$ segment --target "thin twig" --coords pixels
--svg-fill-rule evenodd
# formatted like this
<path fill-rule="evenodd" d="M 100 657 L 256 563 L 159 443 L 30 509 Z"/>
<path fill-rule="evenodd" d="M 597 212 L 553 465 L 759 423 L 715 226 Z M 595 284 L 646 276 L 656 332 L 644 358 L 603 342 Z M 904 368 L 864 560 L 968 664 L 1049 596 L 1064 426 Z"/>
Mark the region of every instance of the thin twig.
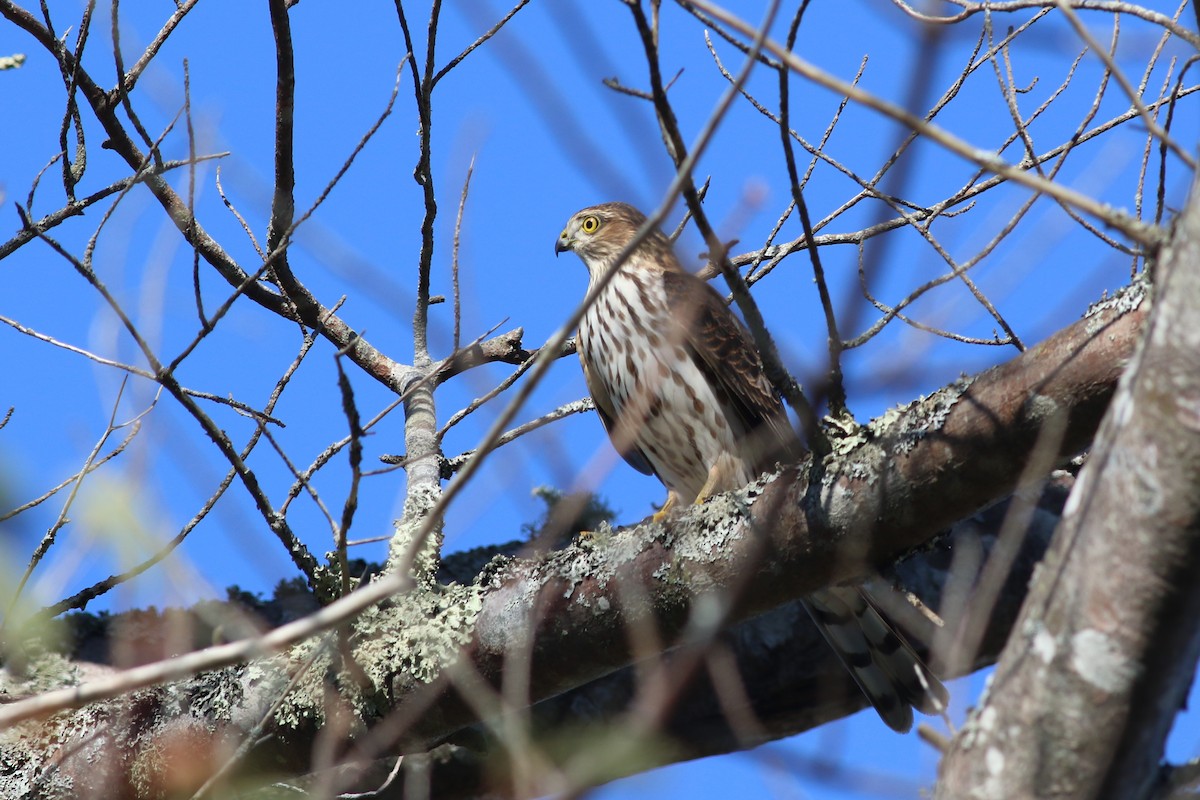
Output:
<path fill-rule="evenodd" d="M 487 31 L 448 63 L 433 76 L 429 83 L 430 90 L 448 73 L 452 70 L 476 49 L 491 38 L 523 8 L 528 4 L 529 0 L 518 0 L 517 4 L 502 18 Z"/>
<path fill-rule="evenodd" d="M 112 434 L 125 427 L 131 427 L 131 437 L 137 434 L 142 419 L 153 410 L 157 402 L 157 395 L 148 407 L 125 422 L 117 423 L 116 418 L 127 382 L 123 379 L 114 399 L 109 419 L 104 431 L 85 460 L 82 468 L 77 472 L 71 488 L 55 520 L 50 526 L 33 552 L 27 565 L 13 592 L 3 621 L 0 625 L 0 631 L 7 630 L 14 617 L 14 612 L 24 588 L 36 568 L 55 541 L 60 530 L 68 523 L 70 510 L 73 506 L 85 479 L 97 464 L 101 451 Z"/>
<path fill-rule="evenodd" d="M 453 348 L 456 352 L 460 347 L 461 326 L 461 316 L 459 270 L 460 239 L 463 217 L 475 161 L 473 154 L 464 179 L 455 222 L 452 245 L 452 278 L 453 300 Z"/>
<path fill-rule="evenodd" d="M 43 610 L 31 619 L 27 626 L 35 628 L 52 618 L 67 611 L 84 609 L 90 601 L 143 573 L 164 559 L 184 541 L 193 529 L 205 519 L 237 475 L 237 471 L 231 468 L 197 513 L 183 527 L 180 531 L 157 552 L 125 572 L 113 575 Z M 316 340 L 316 333 L 308 333 L 296 357 L 277 383 L 266 405 L 267 412 L 273 411 L 283 391 Z M 260 424 L 240 453 L 243 459 L 247 458 L 257 444 L 263 430 Z"/>
<path fill-rule="evenodd" d="M 1153 247 L 1163 243 L 1166 233 L 1162 230 L 1142 222 L 1083 193 L 1060 184 L 1046 181 L 1016 166 L 1006 162 L 994 153 L 976 148 L 937 125 L 927 122 L 893 103 L 841 80 L 788 51 L 780 44 L 768 38 L 763 45 L 785 62 L 792 71 L 840 95 L 848 96 L 857 102 L 909 127 L 953 153 L 987 170 L 1028 188 L 1051 196 L 1105 222 L 1141 244 Z M 757 28 L 705 0 L 693 0 L 695 4 L 747 35 L 757 35 Z"/>
<path fill-rule="evenodd" d="M 943 16 L 929 15 L 915 10 L 904 0 L 891 0 L 894 4 L 914 19 L 924 22 L 940 24 L 954 24 L 979 13 L 1006 13 L 1034 8 L 1044 9 L 1057 6 L 1059 0 L 1015 0 L 981 3 L 953 0 L 947 1 L 964 9 L 960 14 Z M 1200 35 L 1179 24 L 1177 20 L 1147 8 L 1119 0 L 1072 0 L 1073 7 L 1083 10 L 1094 10 L 1127 14 L 1144 20 L 1165 29 L 1189 43 L 1193 48 L 1200 49 Z"/>
<path fill-rule="evenodd" d="M 349 427 L 349 464 L 351 472 L 350 485 L 346 493 L 340 523 L 336 527 L 336 548 L 341 580 L 343 596 L 349 594 L 352 587 L 347 555 L 347 538 L 358 504 L 358 496 L 362 475 L 362 439 L 364 435 L 360 415 L 354 400 L 353 389 L 341 363 L 342 357 L 340 353 L 335 356 L 338 379 L 338 386 L 342 400 L 342 408 Z"/>
<path fill-rule="evenodd" d="M 575 414 L 591 411 L 595 409 L 594 403 L 590 397 L 585 397 L 570 403 L 564 404 L 542 416 L 503 433 L 498 439 L 493 449 L 496 449 L 511 442 L 520 437 L 559 419 Z M 447 477 L 454 474 L 471 458 L 477 453 L 475 449 L 465 451 L 456 457 L 447 459 L 444 465 L 444 472 Z"/>
<path fill-rule="evenodd" d="M 1141 97 L 1115 62 L 1112 54 L 1096 42 L 1071 6 L 1064 0 L 1057 0 L 1056 5 L 1068 20 L 1078 35 L 1104 63 L 1107 71 L 1111 73 L 1126 95 L 1151 134 L 1165 145 L 1191 169 L 1195 169 L 1196 163 L 1192 156 L 1168 135 L 1157 123 L 1144 104 Z"/>

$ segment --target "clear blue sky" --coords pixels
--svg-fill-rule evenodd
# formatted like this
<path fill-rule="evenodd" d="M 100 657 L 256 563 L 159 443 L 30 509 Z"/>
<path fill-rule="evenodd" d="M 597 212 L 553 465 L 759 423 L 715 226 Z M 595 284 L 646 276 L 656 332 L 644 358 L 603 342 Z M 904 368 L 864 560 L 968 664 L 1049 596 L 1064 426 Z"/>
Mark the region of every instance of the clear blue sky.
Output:
<path fill-rule="evenodd" d="M 475 159 L 460 256 L 464 340 L 522 325 L 530 349 L 552 335 L 584 293 L 586 273 L 575 257 L 553 258 L 553 240 L 571 212 L 596 202 L 622 198 L 648 209 L 657 204 L 672 174 L 650 106 L 602 86 L 607 76 L 639 89 L 648 82 L 628 11 L 618 1 L 531 3 L 505 31 L 444 79 L 435 97 L 433 171 L 440 209 L 433 292 L 450 296 L 450 234 L 467 165 Z M 253 248 L 216 193 L 214 165 L 228 195 L 263 242 L 272 182 L 274 50 L 265 4 L 205 0 L 174 35 L 140 85 L 134 101 L 152 135 L 163 130 L 183 104 L 182 61 L 188 59 L 198 151 L 231 154 L 196 171 L 202 223 L 245 264 L 254 263 Z M 417 158 L 417 122 L 407 73 L 393 114 L 300 235 L 290 258 L 299 277 L 329 306 L 345 295 L 342 317 L 397 361 L 411 361 L 411 325 L 422 194 L 410 175 Z M 193 421 L 165 398 L 147 418 L 131 450 L 92 481 L 27 593 L 49 603 L 146 555 L 193 516 L 224 470 Z M 601 790 L 604 797 L 909 797 L 932 778 L 937 758 L 913 736 L 896 737 L 868 712 L 788 742 L 640 776 Z M 297 69 L 297 206 L 307 209 L 386 105 L 404 48 L 391 3 L 336 5 L 306 1 L 292 9 Z M 17 409 L 0 436 L 0 499 L 5 507 L 26 501 L 78 469 L 111 414 L 122 375 L 0 326 L 0 407 Z M 593 416 L 564 420 L 499 452 L 446 520 L 449 551 L 510 539 L 542 509 L 529 492 L 537 485 L 598 490 L 628 523 L 647 515 L 664 490 L 616 460 Z M 1044 200 L 971 275 L 1028 344 L 1077 318 L 1092 299 L 1127 282 L 1130 265 Z M 979 24 L 948 30 L 931 63 L 919 31 L 888 2 L 815 3 L 801 31 L 797 52 L 834 75 L 850 80 L 868 55 L 861 85 L 899 103 L 917 89 L 923 109 L 947 89 L 968 59 Z M 174 355 L 196 332 L 188 252 L 147 191 L 124 198 L 98 242 L 95 269 L 163 353 Z M 184 604 L 233 584 L 261 593 L 295 572 L 237 485 L 166 566 L 95 608 Z M 707 202 L 711 217 L 739 252 L 761 242 L 788 200 L 782 156 L 773 124 L 740 102 L 721 127 L 697 172 L 714 178 Z M 0 315 L 105 356 L 142 365 L 132 344 L 90 288 L 47 247 L 34 244 L 0 264 Z M 1015 350 L 949 342 L 895 322 L 845 361 L 851 407 L 861 420 L 1015 354 Z M 0 74 L 0 106 L 11 111 L 0 139 L 0 185 L 9 232 L 18 226 L 14 208 L 56 149 L 64 92 L 54 64 L 22 32 L 0 24 L 0 54 L 27 53 L 23 69 Z M 179 371 L 184 384 L 261 406 L 299 344 L 295 330 L 244 302 Z M 807 383 L 824 368 L 824 331 L 805 258 L 793 258 L 755 291 L 789 366 Z M 667 3 L 663 9 L 662 64 L 686 138 L 693 139 L 725 87 L 705 47 L 702 27 Z M 344 431 L 329 346 L 317 345 L 276 413 L 290 424 L 276 435 L 301 467 Z M 1123 132 L 1077 150 L 1059 177 L 1128 209 L 1144 140 L 1138 126 L 1128 124 Z M 1012 49 L 1022 111 L 1027 115 L 1055 90 L 1079 48 L 1077 35 L 1061 21 L 1046 20 Z M 938 121 L 982 149 L 996 149 L 1013 128 L 991 66 L 981 68 Z M 891 303 L 946 269 L 944 261 L 909 230 L 881 243 L 871 289 Z M 827 151 L 862 177 L 874 173 L 901 133 L 873 112 L 850 106 L 830 139 Z M 935 229 L 956 258 L 968 258 L 997 233 L 1027 195 L 1012 189 Z M 960 284 L 951 282 L 912 307 L 918 320 L 970 336 L 989 337 L 996 325 Z M 1089 54 L 1063 97 L 1031 128 L 1039 151 L 1062 141 L 1092 103 L 1101 65 Z M 908 197 L 931 204 L 968 179 L 974 168 L 929 144 L 914 150 Z M 446 3 L 438 40 L 442 65 L 504 13 L 499 4 L 478 1 Z M 351 538 L 385 535 L 398 512 L 404 478 L 394 473 L 365 481 Z M 5 583 L 18 571 L 62 504 L 58 499 L 0 529 Z M 793 83 L 793 126 L 810 141 L 820 139 L 840 99 L 797 78 Z M 568 359 L 555 366 L 518 418 L 530 419 L 586 393 L 576 360 Z M 502 365 L 460 376 L 437 393 L 441 420 L 495 384 L 510 370 Z M 124 5 L 122 31 L 127 63 L 154 36 L 170 6 Z M 821 250 L 836 299 L 845 309 L 857 295 L 857 249 L 844 245 Z M 821 165 L 806 194 L 814 218 L 823 218 L 856 192 L 848 179 Z M 126 173 L 88 122 L 89 168 L 82 195 Z M 312 504 L 301 498 L 289 519 L 316 555 L 333 548 L 329 528 Z M 1118 54 L 1136 82 L 1155 39 L 1145 29 L 1127 24 Z M 457 427 L 446 439 L 447 456 L 473 446 L 501 406 L 492 403 Z M 401 414 L 393 413 L 366 443 L 367 463 L 403 450 Z M 112 76 L 107 10 L 95 22 L 88 58 L 95 75 Z M 858 766 L 865 794 L 802 767 L 816 757 Z M 264 444 L 250 461 L 277 498 L 290 481 L 278 457 Z M 53 234 L 78 253 L 104 213 L 102 204 Z M 351 373 L 358 404 L 368 418 L 393 399 L 371 379 Z M 336 517 L 346 484 L 344 455 L 317 482 Z M 128 386 L 117 417 L 127 419 L 147 407 L 155 387 L 137 379 Z M 453 318 L 449 303 L 431 310 L 435 356 L 448 353 Z M 34 204 L 35 217 L 62 205 L 57 165 L 49 169 Z M 956 722 L 983 685 L 977 676 L 952 685 Z M 1196 142 L 1196 103 L 1188 100 L 1175 127 L 1187 148 Z M 857 230 L 874 212 L 856 209 L 835 220 L 826 232 Z M 409 22 L 423 58 L 427 8 L 411 5 Z M 245 420 L 209 407 L 237 442 L 250 434 Z M 749 87 L 774 106 L 775 77 L 760 69 Z M 1112 87 L 1095 120 L 1107 120 L 1129 105 Z M 1197 755 L 1197 731 L 1192 725 L 1177 736 L 1178 757 Z M 79 4 L 53 7 L 58 29 L 78 26 Z M 677 249 L 694 266 L 703 246 L 689 228 Z M 181 121 L 163 147 L 171 159 L 187 156 Z M 206 270 L 202 280 L 211 309 L 226 287 Z M 1097 39 L 1108 42 L 1110 17 L 1084 15 Z M 1187 181 L 1176 168 L 1167 197 L 1177 207 Z M 742 65 L 738 52 L 717 40 L 717 50 L 732 71 Z M 846 335 L 863 331 L 878 314 L 862 308 Z M 997 31 L 1029 18 L 997 17 Z M 356 553 L 379 560 L 380 544 Z M 799 235 L 791 219 L 780 239 Z"/>

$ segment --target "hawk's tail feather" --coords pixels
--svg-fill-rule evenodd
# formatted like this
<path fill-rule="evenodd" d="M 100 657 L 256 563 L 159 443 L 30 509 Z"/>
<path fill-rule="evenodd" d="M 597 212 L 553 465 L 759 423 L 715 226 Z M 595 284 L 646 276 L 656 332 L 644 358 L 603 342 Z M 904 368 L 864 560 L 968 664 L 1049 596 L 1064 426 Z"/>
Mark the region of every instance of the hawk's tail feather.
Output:
<path fill-rule="evenodd" d="M 854 587 L 831 587 L 812 594 L 805 599 L 805 605 L 819 629 L 885 723 L 897 732 L 908 732 L 913 722 L 912 707 L 928 714 L 936 714 L 945 709 L 948 699 L 947 690 L 925 665 L 915 651 L 878 611 L 861 589 Z"/>

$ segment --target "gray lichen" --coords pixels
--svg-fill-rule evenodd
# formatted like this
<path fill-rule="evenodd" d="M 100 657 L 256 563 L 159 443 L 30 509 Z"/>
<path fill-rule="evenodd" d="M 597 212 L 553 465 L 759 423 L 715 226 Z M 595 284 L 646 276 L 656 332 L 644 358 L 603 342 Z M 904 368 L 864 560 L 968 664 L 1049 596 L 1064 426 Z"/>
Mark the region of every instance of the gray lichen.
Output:
<path fill-rule="evenodd" d="M 701 563 L 712 557 L 713 553 L 723 551 L 744 534 L 746 529 L 745 522 L 748 506 L 740 496 L 742 492 L 733 492 L 714 497 L 695 509 L 685 518 L 676 522 L 673 538 L 673 557 L 695 563 Z M 692 578 L 703 578 L 700 574 Z M 695 584 L 701 588 L 703 584 Z"/>
<path fill-rule="evenodd" d="M 454 662 L 473 636 L 475 624 L 483 606 L 483 589 L 479 586 L 416 585 L 410 592 L 393 598 L 383 605 L 367 609 L 351 623 L 350 640 L 354 675 L 367 677 L 371 684 L 365 687 L 352 677 L 336 644 L 336 632 L 302 642 L 290 650 L 286 661 L 293 667 L 306 665 L 294 688 L 283 701 L 275 716 L 280 725 L 293 728 L 307 721 L 324 722 L 327 682 L 331 671 L 336 673 L 339 688 L 360 721 L 366 722 L 386 710 L 378 698 L 432 681 Z M 279 664 L 266 663 L 251 668 L 255 680 L 270 680 L 270 675 L 286 674 Z"/>
<path fill-rule="evenodd" d="M 412 566 L 407 570 L 419 583 L 432 584 L 438 566 L 442 541 L 443 520 L 439 519 L 430 520 L 433 510 L 441 496 L 440 486 L 432 485 L 420 485 L 411 488 L 406 498 L 401 518 L 397 522 L 389 546 L 387 571 L 392 572 L 404 568 L 408 562 Z"/>
<path fill-rule="evenodd" d="M 1130 284 L 1118 290 L 1111 296 L 1106 295 L 1091 305 L 1083 315 L 1085 319 L 1091 320 L 1087 330 L 1087 335 L 1094 335 L 1099 332 L 1103 325 L 1102 318 L 1105 312 L 1114 310 L 1120 314 L 1125 314 L 1137 309 L 1143 301 L 1151 298 L 1153 286 L 1148 277 L 1148 272 L 1142 272 Z"/>
<path fill-rule="evenodd" d="M 362 725 L 387 711 L 385 698 L 433 680 L 454 662 L 473 637 L 476 622 L 483 607 L 484 586 L 442 585 L 436 581 L 442 537 L 442 521 L 432 517 L 441 493 L 437 486 L 414 486 L 408 494 L 401 519 L 396 522 L 385 575 L 402 569 L 412 579 L 410 589 L 360 613 L 340 632 L 336 630 L 297 644 L 285 655 L 269 660 L 259 660 L 247 668 L 246 679 L 249 683 L 277 682 L 273 696 L 284 693 L 287 680 L 295 683 L 276 711 L 276 721 L 283 727 L 297 727 L 309 721 L 324 722 L 329 683 L 332 679 Z M 343 649 L 339 637 L 350 646 L 348 653 Z"/>
<path fill-rule="evenodd" d="M 925 437 L 942 429 L 950 414 L 974 382 L 974 377 L 962 375 L 955 381 L 927 397 L 923 396 L 906 405 L 892 409 L 869 423 L 868 428 L 874 441 L 886 438 L 891 441 L 891 452 L 899 454 L 907 454 Z"/>
<path fill-rule="evenodd" d="M 85 709 L 57 714 L 47 719 L 13 726 L 0 732 L 0 797 L 72 798 L 78 795 L 71 779 L 54 767 L 65 746 L 90 736 L 98 720 L 104 719 L 107 713 L 105 704 L 97 704 Z M 89 666 L 72 663 L 57 653 L 29 653 L 20 675 L 7 668 L 0 670 L 0 692 L 5 696 L 24 696 L 77 685 L 88 677 Z M 88 746 L 86 738 L 83 745 L 74 744 L 81 750 Z"/>

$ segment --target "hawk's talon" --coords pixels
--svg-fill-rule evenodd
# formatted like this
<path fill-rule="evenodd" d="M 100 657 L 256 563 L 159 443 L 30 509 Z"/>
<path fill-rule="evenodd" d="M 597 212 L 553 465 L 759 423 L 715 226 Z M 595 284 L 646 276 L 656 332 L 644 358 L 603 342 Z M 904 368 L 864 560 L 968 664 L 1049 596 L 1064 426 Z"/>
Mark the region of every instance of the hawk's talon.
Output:
<path fill-rule="evenodd" d="M 675 506 L 679 504 L 679 496 L 673 491 L 669 491 L 668 496 L 661 508 L 652 515 L 651 521 L 655 523 L 662 523 L 669 517 Z"/>
<path fill-rule="evenodd" d="M 706 502 L 713 496 L 720 493 L 720 488 L 725 481 L 725 476 L 722 467 L 723 458 L 719 458 L 717 462 L 709 469 L 707 479 L 692 504 L 695 505 L 700 505 Z"/>

